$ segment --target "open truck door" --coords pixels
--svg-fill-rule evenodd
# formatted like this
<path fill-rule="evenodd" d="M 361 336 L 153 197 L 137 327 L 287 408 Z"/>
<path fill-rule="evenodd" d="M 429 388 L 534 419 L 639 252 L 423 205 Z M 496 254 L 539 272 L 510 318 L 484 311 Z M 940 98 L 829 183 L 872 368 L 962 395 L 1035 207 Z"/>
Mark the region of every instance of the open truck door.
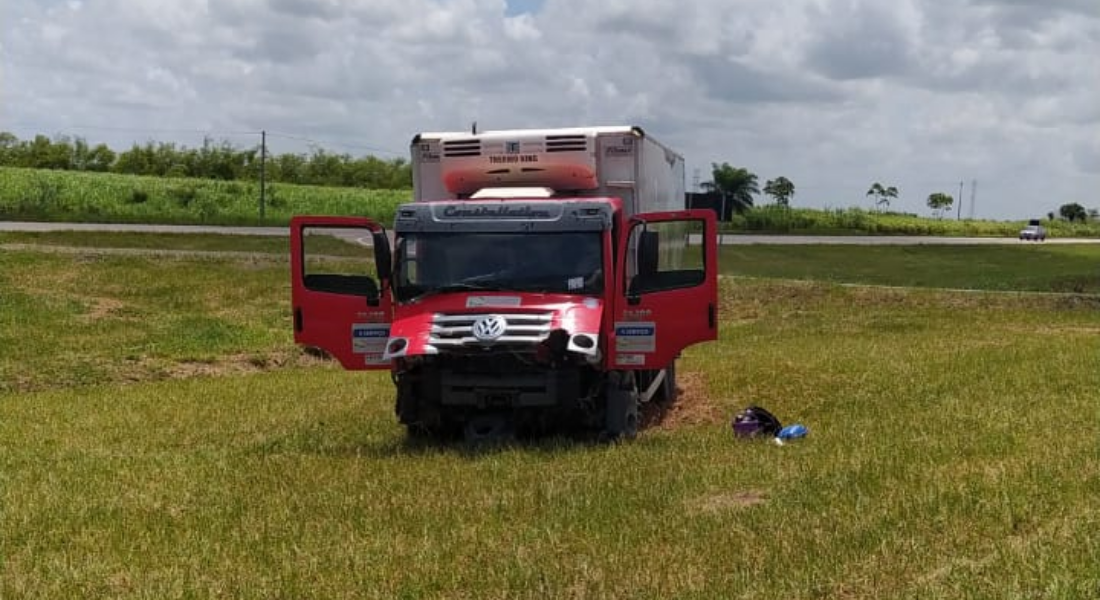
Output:
<path fill-rule="evenodd" d="M 640 214 L 631 219 L 624 235 L 620 236 L 617 256 L 616 285 L 609 351 L 609 368 L 629 370 L 653 370 L 666 368 L 684 348 L 696 343 L 717 339 L 717 224 L 714 212 L 709 209 Z"/>
<path fill-rule="evenodd" d="M 389 335 L 392 312 L 390 281 L 392 264 L 389 239 L 382 226 L 366 218 L 348 217 L 300 216 L 291 219 L 291 267 L 294 338 L 297 344 L 320 348 L 338 360 L 346 370 L 388 370 L 391 362 L 382 358 Z"/>

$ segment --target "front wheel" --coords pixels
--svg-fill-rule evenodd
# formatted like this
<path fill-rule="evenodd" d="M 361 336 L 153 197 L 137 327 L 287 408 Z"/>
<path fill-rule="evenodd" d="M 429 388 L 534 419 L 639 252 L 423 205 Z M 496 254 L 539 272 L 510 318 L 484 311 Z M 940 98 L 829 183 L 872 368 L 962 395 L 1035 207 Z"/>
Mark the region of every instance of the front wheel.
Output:
<path fill-rule="evenodd" d="M 633 440 L 637 435 L 640 421 L 637 383 L 633 372 L 618 372 L 611 374 L 607 382 L 606 401 L 605 427 L 604 436 L 609 440 L 614 441 L 622 439 Z"/>

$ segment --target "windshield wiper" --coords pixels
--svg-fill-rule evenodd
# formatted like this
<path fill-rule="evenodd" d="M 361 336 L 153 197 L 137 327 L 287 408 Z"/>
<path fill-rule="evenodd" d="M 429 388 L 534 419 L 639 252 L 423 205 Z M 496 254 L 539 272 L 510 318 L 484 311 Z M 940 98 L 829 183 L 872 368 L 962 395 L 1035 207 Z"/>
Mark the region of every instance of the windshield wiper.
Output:
<path fill-rule="evenodd" d="M 501 291 L 507 289 L 499 285 L 484 284 L 467 282 L 456 282 L 428 290 L 411 298 L 410 301 L 420 300 L 424 298 L 444 293 L 464 291 Z"/>

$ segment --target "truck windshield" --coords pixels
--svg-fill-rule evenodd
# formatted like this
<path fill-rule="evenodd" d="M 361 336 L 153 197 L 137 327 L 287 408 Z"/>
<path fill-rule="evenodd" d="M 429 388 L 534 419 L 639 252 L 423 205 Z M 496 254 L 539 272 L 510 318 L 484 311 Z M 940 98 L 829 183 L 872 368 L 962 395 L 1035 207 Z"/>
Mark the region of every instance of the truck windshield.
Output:
<path fill-rule="evenodd" d="M 491 290 L 597 295 L 603 292 L 603 271 L 602 240 L 600 232 L 505 233 L 463 233 L 399 233 L 396 240 L 395 297 L 402 302 L 425 296 L 452 291 Z"/>

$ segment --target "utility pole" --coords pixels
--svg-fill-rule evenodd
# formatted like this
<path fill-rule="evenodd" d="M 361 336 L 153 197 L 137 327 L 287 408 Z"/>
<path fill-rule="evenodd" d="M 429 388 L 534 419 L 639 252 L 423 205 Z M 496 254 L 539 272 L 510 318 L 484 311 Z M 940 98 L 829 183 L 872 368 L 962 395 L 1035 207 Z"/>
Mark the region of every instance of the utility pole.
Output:
<path fill-rule="evenodd" d="M 969 217 L 972 221 L 975 215 L 976 199 L 976 194 L 977 180 L 973 178 L 971 186 L 970 202 Z"/>
<path fill-rule="evenodd" d="M 265 171 L 266 161 L 266 131 L 262 129 L 261 134 L 260 188 L 260 197 L 259 212 L 261 223 L 265 217 L 266 192 L 265 187 L 265 183 L 266 175 Z"/>
<path fill-rule="evenodd" d="M 958 204 L 957 216 L 957 220 L 961 220 L 962 196 L 963 192 L 964 182 L 960 181 L 959 185 Z"/>

